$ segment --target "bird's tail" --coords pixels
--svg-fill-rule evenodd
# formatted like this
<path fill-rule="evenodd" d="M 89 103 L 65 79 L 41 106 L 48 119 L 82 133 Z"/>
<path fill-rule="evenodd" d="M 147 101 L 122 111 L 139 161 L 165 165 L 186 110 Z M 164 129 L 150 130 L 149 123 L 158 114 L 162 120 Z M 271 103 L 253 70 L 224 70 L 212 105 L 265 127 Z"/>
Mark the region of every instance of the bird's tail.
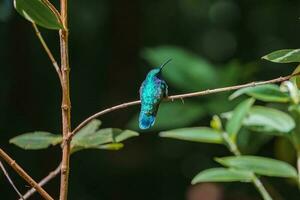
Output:
<path fill-rule="evenodd" d="M 155 114 L 148 114 L 144 112 L 140 112 L 139 119 L 139 127 L 142 129 L 147 129 L 154 125 L 155 119 Z"/>

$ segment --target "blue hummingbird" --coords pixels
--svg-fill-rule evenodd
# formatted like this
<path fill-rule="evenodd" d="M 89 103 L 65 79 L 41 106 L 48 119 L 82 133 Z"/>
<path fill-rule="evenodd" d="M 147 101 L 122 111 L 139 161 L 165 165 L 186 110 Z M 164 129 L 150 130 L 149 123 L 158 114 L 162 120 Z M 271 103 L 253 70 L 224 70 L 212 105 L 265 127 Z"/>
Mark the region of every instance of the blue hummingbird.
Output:
<path fill-rule="evenodd" d="M 153 126 L 154 125 L 157 112 L 162 99 L 168 96 L 168 87 L 165 81 L 162 79 L 161 74 L 162 70 L 165 65 L 171 61 L 171 59 L 169 59 L 158 68 L 154 69 L 151 70 L 147 75 L 140 88 L 141 112 L 140 110 L 139 121 L 139 127 L 142 129 L 147 129 Z"/>

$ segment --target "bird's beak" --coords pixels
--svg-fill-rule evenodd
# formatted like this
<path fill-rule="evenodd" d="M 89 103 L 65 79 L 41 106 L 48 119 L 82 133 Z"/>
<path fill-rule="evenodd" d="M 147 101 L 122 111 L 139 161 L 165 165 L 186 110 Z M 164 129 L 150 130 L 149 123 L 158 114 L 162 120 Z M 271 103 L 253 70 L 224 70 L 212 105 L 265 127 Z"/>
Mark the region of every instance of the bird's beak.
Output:
<path fill-rule="evenodd" d="M 160 66 L 160 72 L 163 68 L 163 67 L 167 65 L 172 59 L 168 59 L 167 61 Z"/>

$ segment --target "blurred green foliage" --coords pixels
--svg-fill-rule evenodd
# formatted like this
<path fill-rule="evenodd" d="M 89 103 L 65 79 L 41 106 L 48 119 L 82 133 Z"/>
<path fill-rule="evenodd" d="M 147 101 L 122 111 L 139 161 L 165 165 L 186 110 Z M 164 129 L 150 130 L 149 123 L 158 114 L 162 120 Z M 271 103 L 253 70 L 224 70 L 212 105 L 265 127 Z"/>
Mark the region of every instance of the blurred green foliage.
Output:
<path fill-rule="evenodd" d="M 149 68 L 169 58 L 173 58 L 172 64 L 165 69 L 164 74 L 170 84 L 170 94 L 225 86 L 257 80 L 264 80 L 293 72 L 293 68 L 258 60 L 264 55 L 274 50 L 292 48 L 298 48 L 300 29 L 298 25 L 299 1 L 271 0 L 264 1 L 210 0 L 165 0 L 159 1 L 133 0 L 129 3 L 125 1 L 89 0 L 88 2 L 70 1 L 70 24 L 72 105 L 74 126 L 88 115 L 100 109 L 129 100 L 138 98 L 139 86 Z M 126 142 L 126 147 L 119 152 L 97 151 L 92 150 L 79 152 L 72 157 L 70 199 L 146 199 L 181 200 L 189 193 L 190 181 L 200 170 L 216 166 L 210 159 L 215 156 L 221 157 L 228 154 L 223 146 L 211 145 L 160 139 L 154 134 L 147 133 Z M 30 169 L 31 175 L 38 179 L 42 178 L 58 165 L 60 158 L 59 148 L 55 147 L 45 151 L 21 151 L 8 143 L 9 139 L 22 133 L 34 130 L 47 130 L 53 133 L 60 133 L 60 93 L 59 84 L 51 65 L 36 38 L 30 25 L 13 11 L 11 1 L 0 0 L 0 35 L 1 39 L 0 52 L 0 122 L 1 146 L 11 154 L 26 169 Z M 159 116 L 172 116 L 172 119 L 164 118 L 158 120 L 156 129 L 168 129 L 186 126 L 208 126 L 211 115 L 232 110 L 241 100 L 227 101 L 228 93 L 185 100 L 184 104 L 179 101 L 167 103 L 161 106 Z M 283 148 L 268 135 L 253 133 L 252 127 L 243 127 L 237 139 L 242 151 L 266 156 L 278 156 L 272 152 Z M 108 115 L 102 118 L 104 128 L 109 127 L 119 127 L 123 129 L 139 109 L 133 108 Z M 223 195 L 228 199 L 256 198 L 258 193 L 249 185 L 225 184 Z M 296 187 L 290 187 L 289 182 L 274 179 L 270 181 L 281 194 L 297 200 L 298 195 Z M 59 56 L 58 49 L 57 34 L 41 29 L 55 55 Z M 16 195 L 4 181 L 0 181 L 1 195 L 7 199 L 15 199 Z M 55 179 L 45 188 L 57 197 L 59 180 Z M 160 57 L 154 53 L 167 48 L 179 57 L 168 56 Z M 24 192 L 28 189 L 20 179 L 12 173 L 13 177 Z M 177 52 L 184 54 L 198 64 L 188 63 Z M 199 79 L 190 74 L 190 70 L 199 75 Z M 189 81 L 182 81 L 184 77 L 196 84 L 189 84 Z M 58 0 L 53 0 L 54 5 L 58 5 Z M 299 117 L 296 111 L 292 118 Z M 294 105 L 290 110 L 298 110 Z M 32 199 L 40 199 L 37 195 Z"/>
<path fill-rule="evenodd" d="M 241 149 L 245 150 L 245 146 L 250 144 L 252 151 L 260 148 L 271 138 L 259 137 L 249 137 L 250 132 L 282 137 L 288 139 L 293 146 L 298 155 L 300 155 L 299 141 L 300 133 L 297 127 L 299 123 L 298 117 L 300 112 L 298 108 L 300 99 L 299 96 L 300 92 L 296 84 L 290 81 L 286 81 L 281 84 L 280 90 L 274 90 L 276 85 L 268 85 L 246 89 L 241 89 L 235 92 L 231 97 L 235 97 L 242 94 L 247 94 L 252 97 L 245 100 L 236 106 L 233 111 L 222 114 L 226 121 L 225 130 L 219 117 L 214 116 L 211 122 L 211 127 L 177 129 L 161 132 L 160 136 L 175 139 L 206 143 L 224 144 L 234 156 L 222 158 L 216 158 L 215 160 L 222 165 L 229 168 L 213 168 L 202 171 L 193 178 L 192 184 L 207 182 L 232 182 L 236 181 L 243 182 L 252 182 L 262 195 L 263 200 L 272 199 L 269 194 L 265 193 L 261 183 L 257 184 L 257 179 L 256 175 L 291 178 L 300 186 L 300 169 L 296 163 L 298 171 L 292 166 L 285 162 L 264 157 L 252 156 L 243 156 Z M 264 101 L 269 102 L 283 103 L 285 110 L 290 112 L 289 114 L 271 107 L 259 106 L 253 106 L 255 96 Z M 244 132 L 240 130 L 244 127 L 248 129 L 246 137 L 243 137 Z M 289 101 L 278 101 L 278 97 L 284 96 Z M 293 153 L 290 155 L 283 156 L 283 160 L 288 160 Z M 298 163 L 300 158 L 297 156 L 296 158 Z M 242 141 L 242 149 L 239 142 Z M 211 128 L 216 130 L 212 132 Z M 242 137 L 242 140 L 236 139 Z M 280 148 L 285 146 L 276 146 Z"/>

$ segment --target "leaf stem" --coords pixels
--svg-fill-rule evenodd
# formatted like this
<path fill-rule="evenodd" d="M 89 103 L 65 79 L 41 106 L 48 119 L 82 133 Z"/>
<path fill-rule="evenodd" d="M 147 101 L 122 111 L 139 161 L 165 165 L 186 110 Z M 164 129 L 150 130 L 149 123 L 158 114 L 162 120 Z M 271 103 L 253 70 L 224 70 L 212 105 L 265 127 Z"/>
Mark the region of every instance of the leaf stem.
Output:
<path fill-rule="evenodd" d="M 232 140 L 226 132 L 223 132 L 222 135 L 222 137 L 228 147 L 230 151 L 231 152 L 236 156 L 240 156 L 241 154 L 237 146 Z"/>
<path fill-rule="evenodd" d="M 260 179 L 253 173 L 253 177 L 252 182 L 259 192 L 263 198 L 265 200 L 272 200 L 272 198 L 265 188 Z M 229 137 L 228 133 L 224 132 L 221 133 L 223 139 L 225 143 L 228 147 L 231 152 L 236 156 L 241 156 L 241 153 L 238 148 L 235 142 Z"/>
<path fill-rule="evenodd" d="M 257 189 L 260 193 L 264 200 L 272 200 L 272 198 L 267 191 L 260 180 L 259 180 L 255 174 L 252 175 L 254 175 L 253 178 L 253 183 Z"/>
<path fill-rule="evenodd" d="M 52 63 L 57 73 L 60 80 L 61 83 L 62 81 L 61 72 L 59 68 L 59 66 L 53 55 L 44 39 L 36 24 L 34 23 L 32 23 L 32 25 L 38 38 L 40 41 L 44 49 Z"/>
<path fill-rule="evenodd" d="M 13 159 L 0 148 L 0 155 L 15 171 L 29 184 L 37 190 L 37 191 L 44 199 L 49 200 L 53 200 L 53 198 L 40 186 L 20 167 Z"/>

